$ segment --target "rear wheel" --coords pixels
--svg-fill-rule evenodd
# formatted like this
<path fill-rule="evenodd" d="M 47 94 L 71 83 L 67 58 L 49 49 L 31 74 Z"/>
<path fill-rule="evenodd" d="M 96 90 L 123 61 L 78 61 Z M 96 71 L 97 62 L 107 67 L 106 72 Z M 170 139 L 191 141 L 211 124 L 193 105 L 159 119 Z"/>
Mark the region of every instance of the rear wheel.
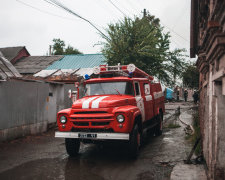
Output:
<path fill-rule="evenodd" d="M 129 154 L 130 157 L 132 158 L 136 158 L 138 155 L 139 154 L 139 150 L 141 142 L 141 135 L 138 129 L 138 125 L 136 123 L 130 135 L 130 138 L 128 146 Z"/>
<path fill-rule="evenodd" d="M 70 138 L 66 138 L 65 141 L 66 150 L 69 156 L 73 157 L 77 156 L 80 148 L 80 141 L 77 139 Z"/>
<path fill-rule="evenodd" d="M 163 127 L 163 116 L 161 112 L 157 117 L 157 121 L 158 123 L 155 129 L 155 135 L 158 136 L 162 135 Z"/>

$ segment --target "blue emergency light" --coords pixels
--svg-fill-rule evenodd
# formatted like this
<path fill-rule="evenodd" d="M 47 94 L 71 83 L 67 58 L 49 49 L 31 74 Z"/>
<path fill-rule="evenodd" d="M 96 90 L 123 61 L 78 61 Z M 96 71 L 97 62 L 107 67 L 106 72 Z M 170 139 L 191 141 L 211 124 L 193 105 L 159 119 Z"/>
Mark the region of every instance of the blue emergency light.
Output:
<path fill-rule="evenodd" d="M 128 77 L 131 78 L 133 77 L 133 73 L 131 72 L 129 72 Z"/>
<path fill-rule="evenodd" d="M 90 76 L 87 74 L 86 73 L 84 77 L 86 81 L 87 80 L 90 79 Z"/>

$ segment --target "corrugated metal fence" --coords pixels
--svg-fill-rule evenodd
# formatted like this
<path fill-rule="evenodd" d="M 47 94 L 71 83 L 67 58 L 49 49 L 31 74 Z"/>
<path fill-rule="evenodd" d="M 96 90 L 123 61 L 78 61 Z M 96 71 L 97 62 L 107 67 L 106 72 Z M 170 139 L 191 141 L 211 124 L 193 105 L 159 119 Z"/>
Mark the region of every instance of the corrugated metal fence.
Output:
<path fill-rule="evenodd" d="M 74 85 L 52 84 L 41 82 L 32 82 L 10 81 L 0 82 L 0 141 L 7 140 L 26 135 L 31 134 L 40 133 L 46 131 L 49 123 L 56 123 L 56 113 L 60 110 L 66 108 L 71 107 L 70 101 L 67 96 L 68 89 L 74 88 Z"/>
<path fill-rule="evenodd" d="M 48 96 L 48 84 L 43 83 L 29 82 L 2 82 L 0 85 L 0 115 L 1 113 L 0 120 L 0 129 L 5 129 L 14 127 L 26 124 L 33 124 L 39 122 L 47 121 L 47 112 L 46 108 L 47 104 L 46 99 Z"/>

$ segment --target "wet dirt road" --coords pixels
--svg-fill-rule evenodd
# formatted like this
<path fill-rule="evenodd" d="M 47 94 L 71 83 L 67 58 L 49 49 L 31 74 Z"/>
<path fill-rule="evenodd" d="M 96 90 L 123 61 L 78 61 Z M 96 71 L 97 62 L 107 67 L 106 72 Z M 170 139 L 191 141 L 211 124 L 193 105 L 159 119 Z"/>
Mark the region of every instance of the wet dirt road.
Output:
<path fill-rule="evenodd" d="M 178 128 L 165 128 L 162 136 L 158 137 L 149 137 L 142 148 L 141 148 L 139 157 L 135 160 L 129 159 L 126 155 L 126 150 L 121 148 L 123 146 L 109 145 L 104 146 L 96 145 L 82 144 L 79 156 L 75 158 L 69 158 L 66 153 L 64 146 L 64 140 L 54 138 L 54 132 L 53 130 L 38 136 L 30 136 L 9 142 L 0 144 L 0 180 L 9 179 L 39 179 L 64 179 L 68 180 L 72 179 L 79 180 L 102 180 L 100 179 L 113 180 L 115 179 L 120 180 L 148 180 L 155 179 L 160 180 L 169 179 L 173 166 L 177 163 L 185 159 L 190 150 L 190 144 L 185 139 L 185 134 L 183 130 L 183 125 L 177 121 L 176 116 L 170 116 L 175 112 L 176 105 L 170 104 L 165 117 L 172 117 L 166 120 L 165 125 L 166 126 L 171 123 L 177 123 L 182 126 Z M 182 111 L 191 106 L 185 104 Z"/>

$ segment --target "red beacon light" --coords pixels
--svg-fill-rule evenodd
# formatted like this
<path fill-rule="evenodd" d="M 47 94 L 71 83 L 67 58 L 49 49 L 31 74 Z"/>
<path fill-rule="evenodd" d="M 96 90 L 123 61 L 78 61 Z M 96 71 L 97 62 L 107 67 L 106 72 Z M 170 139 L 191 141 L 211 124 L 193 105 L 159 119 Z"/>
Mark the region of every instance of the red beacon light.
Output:
<path fill-rule="evenodd" d="M 107 65 L 101 65 L 99 66 L 100 68 L 100 72 L 107 71 Z"/>

